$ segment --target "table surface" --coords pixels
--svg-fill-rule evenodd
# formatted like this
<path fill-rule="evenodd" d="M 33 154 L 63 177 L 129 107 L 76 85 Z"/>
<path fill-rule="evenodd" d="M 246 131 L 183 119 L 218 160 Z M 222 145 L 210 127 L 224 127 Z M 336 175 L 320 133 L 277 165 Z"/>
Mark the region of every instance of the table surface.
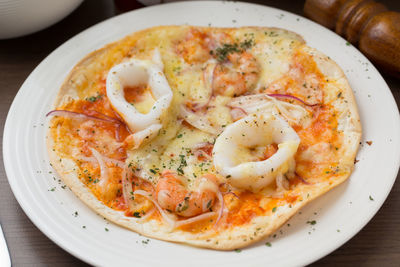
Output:
<path fill-rule="evenodd" d="M 37 65 L 51 52 L 67 40 L 85 29 L 118 13 L 112 0 L 86 0 L 82 5 L 64 20 L 45 30 L 29 36 L 10 40 L 0 41 L 0 118 L 1 130 L 3 128 L 9 108 L 18 90 L 24 81 Z M 373 219 L 354 237 L 344 245 L 329 255 L 314 263 L 314 266 L 358 265 L 365 266 L 400 266 L 400 182 L 398 178 L 390 194 L 382 207 Z M 10 189 L 4 169 L 3 163 L 0 167 L 0 219 L 10 251 L 13 266 L 72 266 L 87 266 L 83 262 L 64 251 L 50 240 L 35 227 L 21 209 Z M 303 1 L 279 0 L 281 1 L 254 1 L 302 15 Z M 384 75 L 398 105 L 400 101 L 400 80 Z M 400 11 L 400 1 L 388 1 L 380 1 L 387 5 L 391 10 Z"/>

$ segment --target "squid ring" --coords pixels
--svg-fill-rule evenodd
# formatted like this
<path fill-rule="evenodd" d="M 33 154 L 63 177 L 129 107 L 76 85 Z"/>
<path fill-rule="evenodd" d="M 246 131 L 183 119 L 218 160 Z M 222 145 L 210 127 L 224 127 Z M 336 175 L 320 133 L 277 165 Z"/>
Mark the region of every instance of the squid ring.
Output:
<path fill-rule="evenodd" d="M 213 162 L 218 173 L 226 177 L 228 183 L 238 188 L 253 191 L 258 191 L 273 182 L 278 175 L 283 175 L 294 168 L 295 163 L 293 158 L 300 143 L 300 139 L 297 134 L 286 121 L 277 115 L 271 114 L 252 114 L 229 125 L 221 135 L 216 140 L 213 150 Z M 259 146 L 263 147 L 273 143 L 278 144 L 278 150 L 268 159 L 261 161 L 240 162 L 240 152 L 244 149 L 251 149 Z"/>
<path fill-rule="evenodd" d="M 115 66 L 110 70 L 107 77 L 106 86 L 107 96 L 110 101 L 112 106 L 124 120 L 131 131 L 136 132 L 141 131 L 155 124 L 160 124 L 160 117 L 169 106 L 172 99 L 173 94 L 166 78 L 163 73 L 163 65 L 160 59 L 159 51 L 156 50 L 152 61 L 146 60 L 133 59 Z M 124 86 L 133 86 L 142 85 L 144 84 L 148 84 L 152 91 L 152 93 L 156 100 L 149 112 L 145 114 L 141 113 L 132 105 L 126 101 L 124 94 Z"/>

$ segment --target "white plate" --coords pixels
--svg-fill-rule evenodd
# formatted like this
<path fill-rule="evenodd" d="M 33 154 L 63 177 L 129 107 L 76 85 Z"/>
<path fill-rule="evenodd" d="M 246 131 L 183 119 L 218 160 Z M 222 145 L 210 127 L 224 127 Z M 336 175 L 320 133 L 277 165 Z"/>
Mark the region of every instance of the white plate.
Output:
<path fill-rule="evenodd" d="M 35 69 L 22 86 L 10 109 L 5 127 L 3 145 L 4 160 L 9 182 L 18 201 L 33 223 L 54 242 L 72 254 L 91 264 L 100 265 L 170 266 L 235 266 L 304 265 L 319 259 L 340 246 L 357 233 L 373 216 L 382 205 L 394 183 L 400 162 L 400 127 L 398 110 L 388 87 L 380 75 L 367 59 L 354 47 L 346 45 L 346 41 L 330 31 L 310 21 L 287 12 L 259 5 L 228 2 L 183 2 L 145 8 L 118 16 L 101 23 L 79 34 L 55 50 Z M 282 27 L 300 33 L 310 45 L 327 54 L 343 68 L 354 91 L 359 108 L 363 127 L 363 143 L 357 156 L 359 160 L 350 180 L 310 204 L 289 221 L 290 227 L 286 225 L 271 238 L 245 249 L 240 253 L 208 250 L 155 240 L 150 240 L 106 221 L 86 207 L 67 187 L 64 191 L 58 177 L 50 167 L 45 146 L 46 121 L 45 115 L 51 108 L 59 87 L 72 67 L 88 53 L 130 33 L 150 26 L 185 23 L 194 25 L 231 26 L 253 25 Z M 373 140 L 371 147 L 365 144 L 365 140 Z M 312 220 L 317 220 L 315 225 L 306 224 Z M 272 243 L 271 247 L 263 245 L 268 241 Z"/>

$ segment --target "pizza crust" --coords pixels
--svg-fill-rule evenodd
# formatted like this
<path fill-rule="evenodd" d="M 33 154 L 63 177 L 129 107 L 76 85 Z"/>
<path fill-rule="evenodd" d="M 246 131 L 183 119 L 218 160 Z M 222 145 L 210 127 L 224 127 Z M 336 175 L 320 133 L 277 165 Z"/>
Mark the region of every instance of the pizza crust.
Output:
<path fill-rule="evenodd" d="M 275 231 L 300 210 L 306 204 L 345 181 L 350 175 L 353 168 L 354 162 L 361 136 L 361 125 L 355 100 L 352 91 L 342 70 L 332 59 L 315 50 L 304 45 L 305 51 L 312 55 L 320 70 L 328 79 L 337 81 L 335 90 L 341 89 L 341 98 L 337 98 L 333 103 L 340 115 L 339 124 L 343 132 L 346 148 L 343 152 L 343 156 L 340 163 L 341 166 L 346 166 L 349 170 L 346 174 L 336 177 L 333 181 L 320 183 L 316 185 L 299 184 L 299 189 L 307 192 L 308 196 L 303 193 L 303 201 L 297 202 L 289 207 L 289 203 L 279 207 L 274 213 L 254 218 L 248 224 L 243 226 L 217 232 L 197 233 L 193 234 L 177 229 L 173 230 L 165 224 L 161 224 L 155 220 L 145 221 L 132 217 L 126 217 L 124 213 L 111 209 L 98 200 L 78 177 L 77 166 L 73 160 L 66 158 L 61 158 L 53 149 L 54 143 L 49 130 L 47 138 L 47 147 L 51 163 L 67 186 L 86 204 L 93 210 L 108 220 L 148 237 L 169 241 L 188 244 L 194 246 L 222 250 L 230 250 L 244 247 L 263 239 Z M 75 66 L 64 82 L 55 101 L 55 107 L 78 97 L 75 91 L 76 85 L 83 76 L 87 67 L 93 64 L 96 58 L 111 49 L 116 43 L 113 43 L 88 55 Z M 302 39 L 298 34 L 285 31 L 294 38 Z M 262 28 L 267 30 L 270 28 Z"/>

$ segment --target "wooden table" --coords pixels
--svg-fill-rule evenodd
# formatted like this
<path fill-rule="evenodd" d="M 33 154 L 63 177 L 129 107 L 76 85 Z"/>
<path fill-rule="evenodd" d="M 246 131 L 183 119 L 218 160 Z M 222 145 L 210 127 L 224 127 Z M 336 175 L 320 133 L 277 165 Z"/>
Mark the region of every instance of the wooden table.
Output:
<path fill-rule="evenodd" d="M 8 110 L 16 93 L 26 78 L 41 61 L 53 50 L 73 36 L 94 24 L 113 16 L 117 13 L 111 0 L 86 0 L 77 10 L 64 20 L 48 29 L 30 36 L 6 41 L 0 41 L 0 124 L 4 125 Z M 313 264 L 315 266 L 352 266 L 356 265 L 367 266 L 400 266 L 400 179 L 395 184 L 389 196 L 381 209 L 365 228 L 347 243 L 329 255 Z M 14 197 L 9 187 L 3 165 L 0 165 L 0 218 L 10 250 L 13 266 L 85 266 L 86 264 L 72 256 L 60 248 L 40 232 L 31 222 L 21 209 Z M 302 15 L 303 1 L 279 0 L 281 1 L 254 1 Z M 400 104 L 400 80 L 384 76 L 395 97 L 398 105 Z M 394 11 L 400 11 L 400 1 L 387 1 L 382 2 Z"/>

